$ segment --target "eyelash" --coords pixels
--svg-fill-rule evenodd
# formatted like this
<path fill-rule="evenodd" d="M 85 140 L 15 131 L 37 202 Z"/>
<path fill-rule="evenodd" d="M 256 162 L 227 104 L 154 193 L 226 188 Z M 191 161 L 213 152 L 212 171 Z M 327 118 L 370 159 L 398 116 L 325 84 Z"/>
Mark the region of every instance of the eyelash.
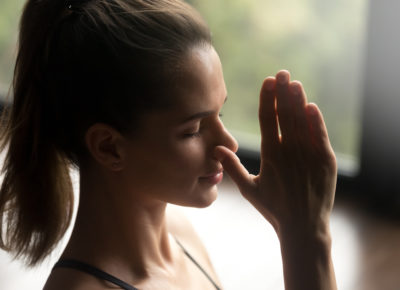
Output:
<path fill-rule="evenodd" d="M 199 131 L 192 133 L 188 133 L 184 135 L 185 137 L 190 138 L 199 137 L 201 135 L 200 131 Z M 220 119 L 221 118 L 223 117 L 223 114 L 221 113 L 218 114 Z"/>
<path fill-rule="evenodd" d="M 190 133 L 183 135 L 188 138 L 192 138 L 199 137 L 200 136 L 200 132 L 198 131 L 199 132 Z"/>

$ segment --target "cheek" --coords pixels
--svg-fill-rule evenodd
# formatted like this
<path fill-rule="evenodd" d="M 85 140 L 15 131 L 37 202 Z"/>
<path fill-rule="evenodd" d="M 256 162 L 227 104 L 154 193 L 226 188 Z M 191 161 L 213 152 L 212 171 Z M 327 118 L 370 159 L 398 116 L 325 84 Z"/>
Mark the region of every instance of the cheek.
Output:
<path fill-rule="evenodd" d="M 130 169 L 126 171 L 126 175 L 123 180 L 130 187 L 134 187 L 139 192 L 145 193 L 144 197 L 157 199 L 176 204 L 190 206 L 202 207 L 207 206 L 215 200 L 215 190 L 211 191 L 204 187 L 204 183 L 199 182 L 199 177 L 210 172 L 210 161 L 207 155 L 207 149 L 201 138 L 194 138 L 191 140 L 180 141 L 168 143 L 164 140 L 163 144 L 159 144 L 151 148 L 142 147 L 140 152 L 136 152 L 130 156 Z"/>
<path fill-rule="evenodd" d="M 192 173 L 199 174 L 203 174 L 204 167 L 207 163 L 206 158 L 206 152 L 205 148 L 202 143 L 199 139 L 194 138 L 186 141 L 180 142 L 165 152 L 165 163 L 169 168 L 169 170 L 174 170 L 182 175 Z"/>
<path fill-rule="evenodd" d="M 151 178 L 154 182 L 154 178 L 160 181 L 163 180 L 163 183 L 173 179 L 175 180 L 180 179 L 183 183 L 185 178 L 189 178 L 192 175 L 206 174 L 205 173 L 207 163 L 206 148 L 201 140 L 202 139 L 194 138 L 193 139 L 164 142 L 158 142 L 156 146 L 145 146 L 140 150 L 135 151 L 129 158 L 130 174 L 132 178 L 144 180 L 148 181 Z"/>

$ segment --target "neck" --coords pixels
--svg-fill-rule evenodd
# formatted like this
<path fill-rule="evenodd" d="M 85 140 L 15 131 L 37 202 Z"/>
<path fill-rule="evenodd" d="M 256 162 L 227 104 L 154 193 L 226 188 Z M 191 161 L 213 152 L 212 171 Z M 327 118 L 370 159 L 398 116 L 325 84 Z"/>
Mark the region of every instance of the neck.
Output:
<path fill-rule="evenodd" d="M 149 202 L 142 199 L 136 194 L 123 189 L 117 182 L 108 182 L 107 177 L 100 182 L 98 177 L 93 183 L 91 178 L 81 173 L 80 190 L 80 201 L 76 221 L 72 235 L 62 258 L 75 258 L 102 268 L 111 272 L 116 268 L 120 274 L 122 269 L 128 269 L 130 277 L 134 273 L 135 279 L 148 277 L 155 268 L 165 269 L 173 262 L 173 253 L 168 232 L 166 220 L 166 203 L 158 201 Z"/>

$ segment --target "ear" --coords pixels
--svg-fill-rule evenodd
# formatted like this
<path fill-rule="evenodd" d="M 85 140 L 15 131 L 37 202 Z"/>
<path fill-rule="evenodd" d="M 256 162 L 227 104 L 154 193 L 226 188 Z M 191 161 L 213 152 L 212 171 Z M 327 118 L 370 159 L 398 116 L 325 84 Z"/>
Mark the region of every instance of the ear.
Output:
<path fill-rule="evenodd" d="M 125 139 L 117 130 L 110 126 L 105 124 L 100 123 L 96 123 L 90 127 L 86 132 L 85 137 L 85 142 L 89 152 L 95 161 L 104 167 L 112 171 L 119 171 L 123 169 L 124 165 L 124 156 L 125 158 L 124 149 Z"/>

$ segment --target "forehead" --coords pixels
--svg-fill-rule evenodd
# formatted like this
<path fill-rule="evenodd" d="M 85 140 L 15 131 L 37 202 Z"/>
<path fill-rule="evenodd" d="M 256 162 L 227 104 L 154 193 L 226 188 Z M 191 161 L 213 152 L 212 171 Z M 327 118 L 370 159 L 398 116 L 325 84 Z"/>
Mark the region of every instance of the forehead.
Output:
<path fill-rule="evenodd" d="M 173 105 L 166 109 L 160 110 L 146 114 L 143 120 L 143 132 L 151 133 L 153 135 L 157 132 L 167 133 L 168 129 L 179 125 L 185 120 L 192 116 L 201 112 L 212 111 L 218 113 L 226 99 L 227 94 L 220 60 L 217 53 L 210 45 L 206 47 L 197 47 L 192 49 L 184 59 L 179 69 L 179 75 L 174 81 L 170 94 L 173 99 Z"/>
<path fill-rule="evenodd" d="M 181 72 L 177 80 L 177 81 L 174 93 L 174 98 L 176 101 L 175 109 L 179 111 L 184 111 L 190 113 L 191 111 L 195 113 L 204 110 L 215 110 L 224 102 L 227 93 L 223 75 L 221 63 L 218 55 L 212 46 L 204 46 L 193 48 L 182 63 Z"/>

